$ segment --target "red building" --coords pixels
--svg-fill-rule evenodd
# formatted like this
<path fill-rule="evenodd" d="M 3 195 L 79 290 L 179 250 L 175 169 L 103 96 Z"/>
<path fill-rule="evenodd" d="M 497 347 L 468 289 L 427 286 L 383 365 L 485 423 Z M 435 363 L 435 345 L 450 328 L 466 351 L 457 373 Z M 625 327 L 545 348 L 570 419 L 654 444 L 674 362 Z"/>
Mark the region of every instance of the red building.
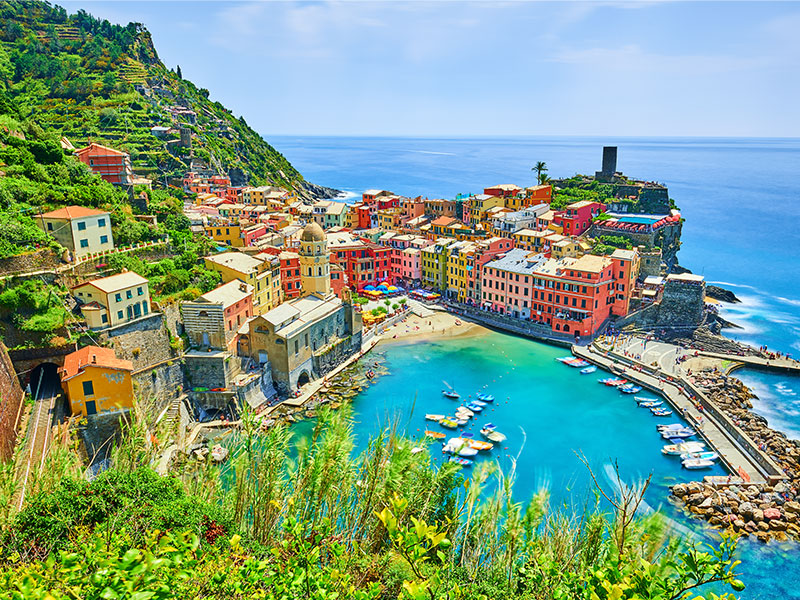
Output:
<path fill-rule="evenodd" d="M 243 246 L 248 247 L 254 245 L 255 241 L 267 234 L 267 228 L 265 224 L 261 223 L 242 228 L 241 229 L 240 234 L 243 241 Z"/>
<path fill-rule="evenodd" d="M 75 150 L 74 155 L 94 172 L 108 182 L 117 185 L 129 185 L 133 177 L 133 173 L 129 154 L 95 143 L 90 143 L 87 147 Z"/>
<path fill-rule="evenodd" d="M 284 251 L 279 254 L 281 278 L 281 282 L 285 299 L 293 299 L 301 296 L 302 291 L 299 260 L 299 256 L 297 252 Z"/>
<path fill-rule="evenodd" d="M 540 204 L 549 204 L 552 199 L 552 186 L 548 184 L 544 184 L 526 188 L 526 206 L 534 206 Z"/>
<path fill-rule="evenodd" d="M 327 236 L 331 265 L 338 265 L 344 273 L 344 284 L 352 289 L 361 291 L 367 285 L 373 285 L 387 281 L 391 282 L 392 273 L 391 262 L 392 248 L 381 246 L 370 241 L 358 238 L 346 232 L 338 232 Z"/>
<path fill-rule="evenodd" d="M 606 209 L 602 203 L 589 201 L 579 201 L 566 206 L 564 210 L 556 213 L 554 219 L 554 224 L 563 226 L 563 234 L 567 236 L 574 235 L 576 236 L 581 235 L 591 227 L 592 223 L 592 219 L 600 214 Z"/>
<path fill-rule="evenodd" d="M 519 195 L 522 191 L 522 188 L 513 184 L 500 184 L 484 189 L 484 194 L 497 197 L 508 198 Z"/>

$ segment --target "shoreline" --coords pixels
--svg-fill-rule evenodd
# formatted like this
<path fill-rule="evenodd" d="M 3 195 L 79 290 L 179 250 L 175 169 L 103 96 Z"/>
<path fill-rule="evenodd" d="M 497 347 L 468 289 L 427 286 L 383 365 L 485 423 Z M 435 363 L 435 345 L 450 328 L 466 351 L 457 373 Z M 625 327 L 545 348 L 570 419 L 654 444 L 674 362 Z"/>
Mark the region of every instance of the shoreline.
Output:
<path fill-rule="evenodd" d="M 492 330 L 460 316 L 454 315 L 446 311 L 434 311 L 430 316 L 423 317 L 412 313 L 405 319 L 389 328 L 380 335 L 382 344 L 390 344 L 410 342 L 426 342 L 447 339 L 474 337 L 487 334 Z"/>

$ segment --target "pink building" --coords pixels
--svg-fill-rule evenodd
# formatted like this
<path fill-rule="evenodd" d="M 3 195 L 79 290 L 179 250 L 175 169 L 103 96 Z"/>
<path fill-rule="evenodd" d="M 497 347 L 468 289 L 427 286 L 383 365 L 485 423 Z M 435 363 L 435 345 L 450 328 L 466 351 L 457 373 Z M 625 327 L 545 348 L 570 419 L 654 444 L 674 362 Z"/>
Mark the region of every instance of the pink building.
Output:
<path fill-rule="evenodd" d="M 533 253 L 520 249 L 513 249 L 500 258 L 487 263 L 482 270 L 481 306 L 486 309 L 524 319 L 530 319 L 532 314 L 534 276 L 536 268 L 548 260 L 541 255 Z"/>
<path fill-rule="evenodd" d="M 421 253 L 419 248 L 410 247 L 399 251 L 398 271 L 396 273 L 396 279 L 404 285 L 409 287 L 418 286 L 421 281 L 421 264 L 420 259 Z"/>
<path fill-rule="evenodd" d="M 581 235 L 591 227 L 592 223 L 592 219 L 600 214 L 606 209 L 602 203 L 589 201 L 579 201 L 566 206 L 564 210 L 555 214 L 554 223 L 563 227 L 563 234 L 568 236 L 573 235 L 577 236 Z"/>

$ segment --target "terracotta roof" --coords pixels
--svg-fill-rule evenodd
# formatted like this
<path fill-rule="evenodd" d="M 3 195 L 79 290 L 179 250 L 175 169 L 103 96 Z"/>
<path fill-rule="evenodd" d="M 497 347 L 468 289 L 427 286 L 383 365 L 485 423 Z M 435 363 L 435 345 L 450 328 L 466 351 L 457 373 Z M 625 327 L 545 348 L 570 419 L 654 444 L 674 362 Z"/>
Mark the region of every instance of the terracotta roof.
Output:
<path fill-rule="evenodd" d="M 133 365 L 131 361 L 119 359 L 117 358 L 113 349 L 94 346 L 87 346 L 76 351 L 66 356 L 64 360 L 64 366 L 59 369 L 62 382 L 79 374 L 88 366 L 94 366 L 118 370 L 129 371 L 133 371 Z"/>
<path fill-rule="evenodd" d="M 105 293 L 109 293 L 132 287 L 137 285 L 149 283 L 147 279 L 132 271 L 128 271 L 114 275 L 89 281 L 72 288 L 73 290 L 87 285 L 91 285 L 96 288 Z"/>
<path fill-rule="evenodd" d="M 100 144 L 94 143 L 90 143 L 89 145 L 83 148 L 76 150 L 75 154 L 79 155 L 84 154 L 91 151 L 91 150 L 98 149 L 102 150 L 114 155 L 125 155 L 126 153 Z"/>
<path fill-rule="evenodd" d="M 442 226 L 446 227 L 452 224 L 457 222 L 457 219 L 442 216 L 431 222 L 431 224 L 437 226 Z"/>
<path fill-rule="evenodd" d="M 105 211 L 79 206 L 69 206 L 64 208 L 59 209 L 40 215 L 44 218 L 67 219 L 85 218 L 85 217 L 105 215 L 110 214 Z"/>

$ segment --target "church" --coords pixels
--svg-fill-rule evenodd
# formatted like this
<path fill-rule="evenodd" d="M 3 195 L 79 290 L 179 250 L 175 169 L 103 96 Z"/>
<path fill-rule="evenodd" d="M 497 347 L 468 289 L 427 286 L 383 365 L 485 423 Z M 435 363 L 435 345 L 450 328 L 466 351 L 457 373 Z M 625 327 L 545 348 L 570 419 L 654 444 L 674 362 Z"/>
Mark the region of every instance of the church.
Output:
<path fill-rule="evenodd" d="M 330 271 L 330 257 L 324 232 L 317 223 L 311 223 L 304 228 L 301 236 L 299 255 L 302 294 L 300 298 L 287 302 L 248 322 L 248 332 L 240 337 L 240 348 L 245 347 L 252 358 L 263 365 L 269 365 L 275 387 L 283 395 L 291 394 L 308 382 L 318 379 L 361 350 L 362 334 L 361 314 L 354 309 L 348 289 L 343 289 L 341 299 L 331 292 Z"/>

